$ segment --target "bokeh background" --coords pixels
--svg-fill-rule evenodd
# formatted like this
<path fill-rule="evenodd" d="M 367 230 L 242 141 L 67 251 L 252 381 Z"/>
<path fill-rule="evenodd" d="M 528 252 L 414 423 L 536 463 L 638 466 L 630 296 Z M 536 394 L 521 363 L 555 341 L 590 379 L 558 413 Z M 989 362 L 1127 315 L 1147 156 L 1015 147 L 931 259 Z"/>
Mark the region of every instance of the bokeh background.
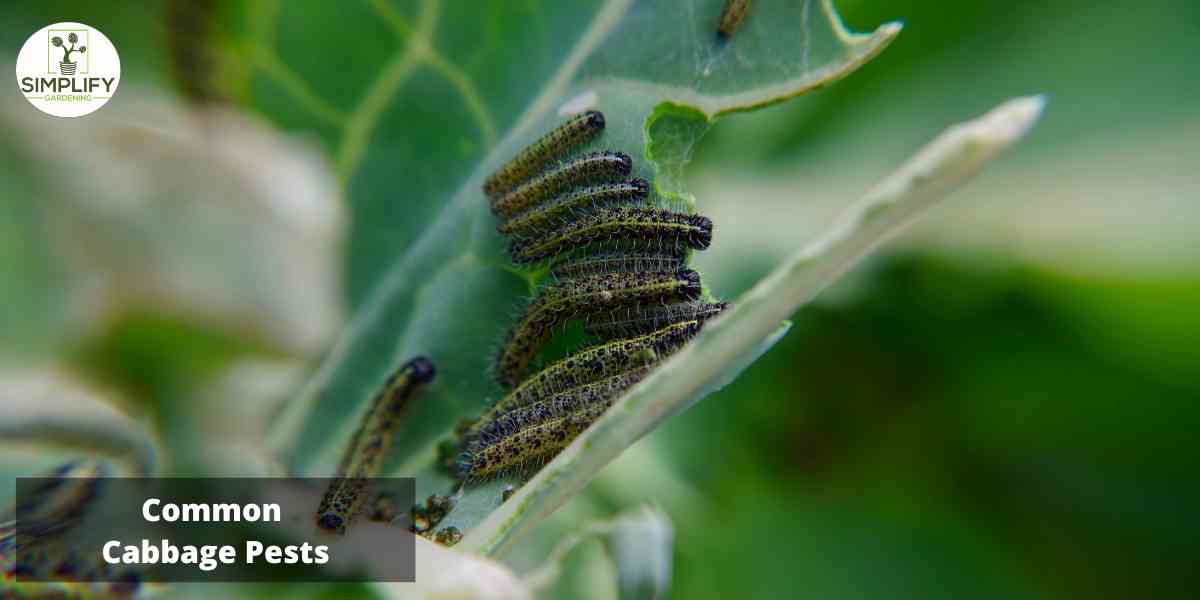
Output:
<path fill-rule="evenodd" d="M 690 187 L 717 224 L 718 244 L 698 262 L 714 292 L 733 299 L 937 132 L 1014 96 L 1044 92 L 1049 110 L 1032 134 L 943 207 L 799 313 L 790 334 L 735 382 L 641 441 L 544 526 L 511 563 L 529 570 L 577 523 L 650 502 L 663 508 L 675 525 L 673 597 L 953 598 L 1191 597 L 1198 586 L 1200 462 L 1200 203 L 1200 5 L 1189 0 L 1041 1 L 838 0 L 837 7 L 854 30 L 903 19 L 906 30 L 880 57 L 837 85 L 789 103 L 723 120 L 702 141 L 689 169 Z M 229 431 L 229 454 L 265 413 L 227 398 L 275 398 L 298 383 L 328 345 L 354 303 L 338 253 L 353 230 L 318 133 L 282 129 L 253 111 L 197 110 L 188 81 L 173 70 L 171 4 L 25 2 L 6 5 L 0 28 L 0 57 L 13 57 L 29 33 L 50 22 L 73 19 L 101 28 L 118 46 L 124 64 L 121 94 L 94 118 L 66 125 L 35 112 L 7 85 L 0 113 L 0 364 L 5 412 L 35 389 L 49 396 L 98 396 L 171 432 L 200 418 Z M 615 593 L 598 548 L 572 553 L 566 574 L 550 595 L 601 599 Z M 0 455 L 0 466 L 11 475 L 60 457 L 14 448 Z M 151 125 L 131 132 L 120 124 L 130 114 Z M 186 449 L 194 442 L 169 435 L 161 444 Z"/>

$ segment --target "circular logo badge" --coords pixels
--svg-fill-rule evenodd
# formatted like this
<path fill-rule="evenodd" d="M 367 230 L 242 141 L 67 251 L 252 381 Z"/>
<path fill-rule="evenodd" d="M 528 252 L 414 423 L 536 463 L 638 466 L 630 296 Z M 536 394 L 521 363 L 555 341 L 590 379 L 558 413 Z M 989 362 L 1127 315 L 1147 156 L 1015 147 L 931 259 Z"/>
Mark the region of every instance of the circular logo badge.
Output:
<path fill-rule="evenodd" d="M 63 22 L 48 26 L 36 32 L 26 41 L 17 58 L 16 75 L 19 89 L 31 104 L 43 112 L 57 117 L 80 117 L 98 110 L 115 94 L 120 80 L 120 60 L 115 47 L 103 33 L 87 25 L 73 22 Z"/>

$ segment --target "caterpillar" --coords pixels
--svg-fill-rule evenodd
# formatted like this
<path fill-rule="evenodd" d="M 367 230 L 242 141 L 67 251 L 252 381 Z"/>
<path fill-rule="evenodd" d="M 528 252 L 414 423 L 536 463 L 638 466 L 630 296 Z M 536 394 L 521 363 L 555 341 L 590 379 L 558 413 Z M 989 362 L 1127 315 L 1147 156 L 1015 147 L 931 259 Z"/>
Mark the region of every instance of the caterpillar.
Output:
<path fill-rule="evenodd" d="M 712 222 L 706 217 L 657 208 L 616 207 L 599 209 L 549 232 L 543 237 L 513 241 L 510 246 L 510 255 L 516 263 L 530 264 L 570 251 L 605 241 L 629 243 L 636 247 L 660 248 L 669 250 L 690 249 L 706 249 L 711 242 Z"/>
<path fill-rule="evenodd" d="M 58 468 L 43 479 L 38 480 L 38 487 L 22 497 L 14 509 L 14 518 L 19 516 L 23 521 L 22 530 L 26 533 L 38 536 L 53 536 L 77 525 L 87 509 L 98 496 L 105 477 L 110 477 L 111 471 L 107 464 L 93 460 L 76 460 L 68 463 Z"/>
<path fill-rule="evenodd" d="M 649 189 L 649 183 L 642 179 L 633 179 L 625 182 L 607 183 L 585 187 L 560 197 L 547 205 L 531 209 L 499 225 L 496 229 L 502 234 L 522 238 L 527 238 L 543 230 L 565 221 L 565 217 L 584 209 L 646 199 Z"/>
<path fill-rule="evenodd" d="M 478 448 L 460 466 L 460 477 L 468 481 L 480 480 L 501 475 L 512 470 L 528 470 L 539 462 L 551 458 L 567 445 L 607 409 L 606 405 L 588 406 L 582 411 L 513 433 L 505 438 Z"/>
<path fill-rule="evenodd" d="M 604 402 L 643 378 L 649 372 L 649 367 L 643 365 L 595 382 L 569 388 L 520 407 L 516 407 L 499 414 L 480 429 L 475 443 L 489 443 L 524 428 L 579 411 L 596 402 Z"/>
<path fill-rule="evenodd" d="M 495 417 L 550 396 L 565 389 L 586 384 L 631 370 L 653 364 L 681 346 L 699 331 L 700 321 L 674 323 L 648 334 L 594 345 L 552 363 L 527 379 L 498 402 L 464 434 L 464 438 L 472 438 Z"/>
<path fill-rule="evenodd" d="M 707 320 L 727 306 L 704 299 L 699 275 L 686 267 L 689 252 L 710 247 L 713 223 L 704 216 L 658 208 L 650 199 L 651 185 L 642 179 L 623 180 L 634 170 L 628 154 L 604 150 L 558 164 L 542 173 L 543 166 L 556 158 L 562 161 L 574 147 L 602 130 L 605 116 L 594 111 L 571 119 L 537 141 L 485 181 L 484 191 L 499 222 L 497 231 L 510 238 L 509 254 L 516 264 L 550 263 L 551 283 L 546 283 L 508 332 L 495 360 L 496 381 L 509 392 L 477 419 L 455 430 L 463 452 L 457 460 L 457 471 L 464 484 L 507 474 L 525 474 L 551 459 L 611 406 L 626 390 L 650 374 L 659 363 L 694 337 Z M 575 321 L 583 321 L 585 332 L 600 338 L 528 375 L 528 367 L 554 333 Z"/>
<path fill-rule="evenodd" d="M 413 397 L 435 379 L 435 365 L 426 357 L 417 357 L 405 363 L 390 376 L 376 395 L 360 426 L 347 447 L 337 471 L 317 510 L 316 525 L 327 532 L 343 534 L 347 526 L 354 518 L 364 502 L 369 478 L 377 476 L 394 434 Z"/>
<path fill-rule="evenodd" d="M 85 459 L 68 463 L 46 475 L 32 488 L 19 496 L 18 501 L 5 515 L 6 522 L 0 523 L 0 597 L 23 597 L 22 583 L 16 580 L 23 577 L 52 579 L 57 582 L 53 590 L 64 596 L 71 592 L 81 595 L 106 594 L 116 597 L 131 597 L 138 591 L 142 577 L 141 572 L 125 566 L 113 566 L 101 561 L 98 555 L 73 545 L 65 535 L 79 526 L 102 493 L 106 480 L 112 473 L 108 464 L 97 460 Z M 30 597 L 38 596 L 31 588 L 47 584 L 30 582 Z"/>
<path fill-rule="evenodd" d="M 638 271 L 643 272 L 673 272 L 683 269 L 685 262 L 684 254 L 672 248 L 664 252 L 644 251 L 611 252 L 579 257 L 572 257 L 556 262 L 551 268 L 551 274 L 558 280 L 574 278 L 606 273 Z"/>
<path fill-rule="evenodd" d="M 602 151 L 587 154 L 561 164 L 555 168 L 536 177 L 495 200 L 492 204 L 492 210 L 498 217 L 509 218 L 528 209 L 549 198 L 578 185 L 621 179 L 628 176 L 632 171 L 632 159 L 626 154 L 619 152 Z"/>
<path fill-rule="evenodd" d="M 536 353 L 555 331 L 571 319 L 638 303 L 663 303 L 697 298 L 701 292 L 700 276 L 690 269 L 673 273 L 611 273 L 563 281 L 546 287 L 512 329 L 501 348 L 497 360 L 497 377 L 500 384 L 508 389 L 521 383 L 526 368 Z"/>
<path fill-rule="evenodd" d="M 717 33 L 719 41 L 728 41 L 746 17 L 750 8 L 751 0 L 726 0 L 719 22 Z"/>
<path fill-rule="evenodd" d="M 541 170 L 544 165 L 552 159 L 566 155 L 569 151 L 600 133 L 605 127 L 606 122 L 603 114 L 597 111 L 587 111 L 572 118 L 545 134 L 519 153 L 511 160 L 485 179 L 482 189 L 488 198 L 495 199 L 510 191 Z"/>
<path fill-rule="evenodd" d="M 709 319 L 722 313 L 729 305 L 724 302 L 700 302 L 696 303 L 681 303 L 649 307 L 636 307 L 592 316 L 585 324 L 585 331 L 605 339 L 643 334 L 682 322 L 697 324 L 697 328 Z"/>
<path fill-rule="evenodd" d="M 485 479 L 502 473 L 522 471 L 537 465 L 563 448 L 587 425 L 606 410 L 617 396 L 645 376 L 649 369 L 642 368 L 589 385 L 569 389 L 547 399 L 509 413 L 491 423 L 472 444 L 462 458 L 460 473 L 468 480 Z"/>

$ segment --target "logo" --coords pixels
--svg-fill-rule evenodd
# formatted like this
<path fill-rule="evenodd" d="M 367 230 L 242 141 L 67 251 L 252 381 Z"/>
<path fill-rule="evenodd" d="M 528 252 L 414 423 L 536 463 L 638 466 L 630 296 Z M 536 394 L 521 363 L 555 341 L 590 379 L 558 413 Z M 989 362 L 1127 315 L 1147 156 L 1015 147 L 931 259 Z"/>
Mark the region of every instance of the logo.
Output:
<path fill-rule="evenodd" d="M 20 91 L 33 106 L 48 114 L 60 117 L 80 117 L 98 110 L 115 94 L 120 78 L 120 61 L 115 46 L 102 32 L 84 24 L 65 21 L 45 27 L 28 38 L 17 57 L 16 76 Z"/>

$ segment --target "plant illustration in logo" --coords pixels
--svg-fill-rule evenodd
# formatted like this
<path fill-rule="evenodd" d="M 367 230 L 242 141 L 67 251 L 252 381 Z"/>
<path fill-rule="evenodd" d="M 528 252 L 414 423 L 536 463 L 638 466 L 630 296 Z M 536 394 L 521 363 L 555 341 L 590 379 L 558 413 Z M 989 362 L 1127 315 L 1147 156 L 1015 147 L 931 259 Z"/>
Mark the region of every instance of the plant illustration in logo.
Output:
<path fill-rule="evenodd" d="M 71 55 L 76 52 L 82 53 L 86 53 L 86 46 L 75 47 L 79 40 L 77 33 L 72 32 L 67 35 L 67 41 L 71 47 L 66 46 L 61 37 L 55 36 L 51 38 L 51 44 L 56 47 L 63 49 L 64 53 L 62 60 L 60 62 L 60 70 L 62 74 L 71 76 L 75 75 L 77 64 L 71 60 Z"/>

